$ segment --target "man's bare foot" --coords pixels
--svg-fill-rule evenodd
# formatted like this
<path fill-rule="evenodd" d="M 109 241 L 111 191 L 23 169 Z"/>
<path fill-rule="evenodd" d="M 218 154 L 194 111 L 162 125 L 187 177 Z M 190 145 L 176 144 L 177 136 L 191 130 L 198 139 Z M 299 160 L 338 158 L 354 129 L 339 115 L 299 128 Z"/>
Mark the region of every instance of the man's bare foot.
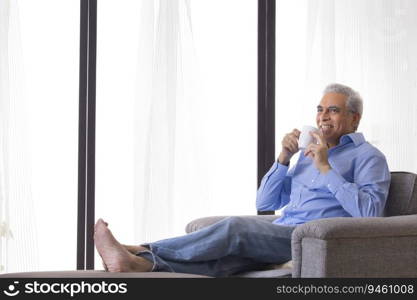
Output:
<path fill-rule="evenodd" d="M 152 268 L 152 263 L 142 257 L 136 256 L 125 249 L 114 237 L 102 219 L 99 219 L 96 224 L 94 237 L 97 250 L 102 258 L 106 268 L 110 272 L 149 272 Z"/>
<path fill-rule="evenodd" d="M 141 251 L 150 250 L 147 248 L 142 246 L 136 245 L 126 245 L 122 244 L 122 248 L 123 247 L 128 251 L 133 254 L 136 254 Z M 103 221 L 104 225 L 108 227 L 108 223 Z M 105 268 L 107 267 L 103 264 L 103 265 Z M 96 226 L 98 223 L 97 221 Z"/>
<path fill-rule="evenodd" d="M 136 254 L 141 251 L 150 250 L 147 248 L 142 246 L 132 245 L 124 245 L 122 244 L 123 247 L 129 252 L 133 254 Z"/>

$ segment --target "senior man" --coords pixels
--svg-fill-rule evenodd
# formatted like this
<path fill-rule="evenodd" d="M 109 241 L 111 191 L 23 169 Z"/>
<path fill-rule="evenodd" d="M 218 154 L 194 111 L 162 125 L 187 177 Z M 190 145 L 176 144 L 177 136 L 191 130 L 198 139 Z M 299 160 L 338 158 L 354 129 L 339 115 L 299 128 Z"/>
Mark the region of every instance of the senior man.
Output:
<path fill-rule="evenodd" d="M 272 222 L 238 217 L 228 217 L 212 225 L 190 234 L 135 246 L 121 245 L 114 237 L 103 220 L 99 219 L 95 226 L 95 244 L 107 270 L 111 272 L 131 272 L 166 271 L 208 275 L 218 277 L 231 275 L 243 271 L 261 268 L 272 263 L 283 263 L 291 259 L 291 235 L 296 226 L 315 219 L 335 217 L 368 217 L 381 216 L 386 202 L 390 181 L 390 174 L 385 157 L 378 149 L 366 142 L 362 134 L 356 132 L 362 115 L 363 106 L 361 96 L 349 87 L 339 84 L 330 84 L 324 91 L 323 96 L 317 108 L 316 120 L 319 131 L 310 133 L 317 142 L 308 145 L 300 155 L 296 164 L 290 170 L 289 165 L 291 157 L 299 151 L 298 142 L 300 131 L 295 129 L 283 137 L 281 153 L 263 179 L 257 193 L 256 206 L 259 211 L 276 210 L 285 207 L 281 216 Z"/>

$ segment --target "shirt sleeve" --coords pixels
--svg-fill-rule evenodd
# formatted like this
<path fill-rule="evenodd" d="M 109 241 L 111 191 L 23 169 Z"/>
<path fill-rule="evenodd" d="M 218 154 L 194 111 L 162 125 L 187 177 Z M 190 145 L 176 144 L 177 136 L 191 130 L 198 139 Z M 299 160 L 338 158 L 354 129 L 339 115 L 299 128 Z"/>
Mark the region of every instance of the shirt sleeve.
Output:
<path fill-rule="evenodd" d="M 293 169 L 288 171 L 289 167 L 276 162 L 275 162 L 269 171 L 265 175 L 262 180 L 259 188 L 257 192 L 256 207 L 258 211 L 268 211 L 275 210 L 279 209 L 284 206 L 289 202 L 291 189 L 291 180 Z"/>
<path fill-rule="evenodd" d="M 339 202 L 346 211 L 354 217 L 371 217 L 382 216 L 388 194 L 391 176 L 384 156 L 377 156 L 365 157 L 355 166 L 354 173 L 354 182 L 349 182 L 336 171 L 332 169 L 323 176 L 328 189 Z"/>

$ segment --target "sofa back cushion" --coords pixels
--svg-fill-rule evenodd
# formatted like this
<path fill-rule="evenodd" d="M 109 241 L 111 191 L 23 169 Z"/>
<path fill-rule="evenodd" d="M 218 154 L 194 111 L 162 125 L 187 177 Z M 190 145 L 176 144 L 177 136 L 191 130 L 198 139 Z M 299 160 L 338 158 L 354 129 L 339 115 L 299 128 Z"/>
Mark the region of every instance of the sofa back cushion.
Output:
<path fill-rule="evenodd" d="M 408 215 L 413 214 L 417 214 L 417 175 L 413 173 L 407 172 L 391 172 L 391 182 L 387 202 L 385 209 L 385 216 Z"/>

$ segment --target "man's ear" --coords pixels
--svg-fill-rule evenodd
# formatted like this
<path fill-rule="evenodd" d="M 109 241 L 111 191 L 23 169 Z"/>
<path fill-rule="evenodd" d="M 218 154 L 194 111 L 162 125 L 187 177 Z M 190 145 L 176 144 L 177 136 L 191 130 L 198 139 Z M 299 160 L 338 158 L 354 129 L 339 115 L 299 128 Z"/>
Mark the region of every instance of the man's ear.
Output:
<path fill-rule="evenodd" d="M 353 113 L 353 117 L 352 124 L 355 130 L 356 131 L 359 125 L 360 119 L 361 119 L 361 115 L 358 113 Z"/>

